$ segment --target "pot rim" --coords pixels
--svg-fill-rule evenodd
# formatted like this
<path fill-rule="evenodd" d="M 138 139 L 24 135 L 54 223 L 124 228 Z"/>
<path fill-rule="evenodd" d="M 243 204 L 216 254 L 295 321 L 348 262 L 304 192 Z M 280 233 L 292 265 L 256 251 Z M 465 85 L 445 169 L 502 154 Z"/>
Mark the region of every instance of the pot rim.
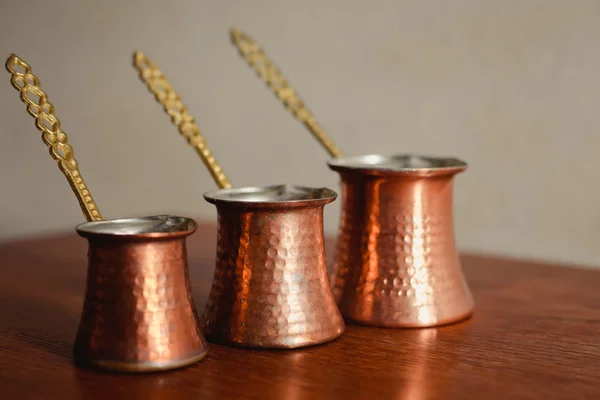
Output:
<path fill-rule="evenodd" d="M 452 157 L 439 157 L 409 154 L 397 154 L 388 156 L 376 154 L 336 158 L 327 162 L 328 166 L 333 170 L 340 172 L 353 172 L 371 175 L 396 175 L 419 176 L 429 176 L 453 174 L 458 173 L 466 169 L 468 164 L 460 159 Z"/>
<path fill-rule="evenodd" d="M 77 225 L 75 229 L 80 236 L 90 238 L 102 237 L 125 238 L 169 238 L 182 237 L 190 235 L 197 229 L 197 222 L 191 218 L 168 215 L 152 216 L 107 220 L 88 222 Z"/>
<path fill-rule="evenodd" d="M 218 206 L 223 205 L 236 206 L 246 208 L 295 208 L 302 207 L 321 206 L 332 202 L 337 198 L 337 193 L 330 189 L 324 187 L 318 188 L 284 184 L 284 185 L 246 187 L 223 189 L 204 193 L 204 197 L 208 202 Z"/>

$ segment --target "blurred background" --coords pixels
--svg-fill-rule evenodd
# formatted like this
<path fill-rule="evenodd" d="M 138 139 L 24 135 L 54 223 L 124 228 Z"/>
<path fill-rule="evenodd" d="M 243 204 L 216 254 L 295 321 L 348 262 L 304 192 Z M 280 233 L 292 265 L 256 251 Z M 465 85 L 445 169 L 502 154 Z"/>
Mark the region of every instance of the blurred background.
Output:
<path fill-rule="evenodd" d="M 337 175 L 326 167 L 327 155 L 302 125 L 291 117 L 245 63 L 228 40 L 232 25 L 253 36 L 271 57 L 346 155 L 408 153 L 461 157 L 469 163 L 468 171 L 457 176 L 455 190 L 455 223 L 458 245 L 461 250 L 595 266 L 600 264 L 600 134 L 600 51 L 596 48 L 600 30 L 600 2 L 595 0 L 411 1 L 168 1 L 108 2 L 66 1 L 1 2 L 0 9 L 0 55 L 14 52 L 29 62 L 55 107 L 88 184 L 105 218 L 175 213 L 215 222 L 216 211 L 201 195 L 216 187 L 195 152 L 184 142 L 132 68 L 132 51 L 141 50 L 161 68 L 199 123 L 212 150 L 235 186 L 289 183 L 339 189 Z M 0 89 L 0 120 L 2 124 L 0 151 L 0 240 L 7 240 L 71 229 L 84 219 L 68 184 L 56 167 L 5 72 Z M 326 232 L 336 233 L 340 200 L 326 207 Z"/>

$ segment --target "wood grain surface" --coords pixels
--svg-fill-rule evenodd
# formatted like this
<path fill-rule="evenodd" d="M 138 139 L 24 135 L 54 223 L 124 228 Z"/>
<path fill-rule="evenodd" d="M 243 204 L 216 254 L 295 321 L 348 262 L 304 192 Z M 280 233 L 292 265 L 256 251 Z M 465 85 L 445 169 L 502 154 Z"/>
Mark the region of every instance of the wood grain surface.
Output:
<path fill-rule="evenodd" d="M 325 345 L 290 351 L 245 350 L 211 345 L 206 360 L 187 368 L 167 373 L 147 375 L 121 375 L 81 369 L 73 365 L 71 351 L 81 309 L 86 269 L 87 242 L 73 233 L 0 244 L 0 399 L 191 399 L 452 399 L 589 399 L 600 398 L 600 272 L 590 270 L 471 255 L 463 255 L 463 264 L 476 301 L 475 317 L 463 323 L 432 329 L 382 329 L 350 325 L 340 339 Z M 214 266 L 216 231 L 214 225 L 202 224 L 188 242 L 193 291 L 199 309 L 203 309 L 210 287 Z M 330 240 L 328 256 L 333 254 Z"/>

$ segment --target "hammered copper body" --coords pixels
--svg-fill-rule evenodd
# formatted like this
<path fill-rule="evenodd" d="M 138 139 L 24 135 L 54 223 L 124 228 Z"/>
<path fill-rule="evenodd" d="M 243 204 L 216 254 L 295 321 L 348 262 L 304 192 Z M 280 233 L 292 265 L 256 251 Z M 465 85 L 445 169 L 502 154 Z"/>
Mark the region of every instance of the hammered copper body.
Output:
<path fill-rule="evenodd" d="M 194 220 L 178 217 L 158 216 L 152 217 L 84 223 L 77 227 L 77 232 L 89 241 L 87 282 L 83 310 L 75 343 L 74 354 L 76 361 L 80 364 L 112 370 L 133 372 L 166 370 L 186 366 L 203 358 L 207 352 L 207 344 L 201 332 L 197 315 L 191 295 L 186 252 L 186 238 L 197 229 Z"/>
<path fill-rule="evenodd" d="M 344 323 L 330 290 L 326 267 L 323 226 L 323 207 L 335 199 L 336 194 L 328 189 L 315 189 L 287 186 L 260 188 L 225 189 L 205 194 L 206 200 L 216 205 L 218 213 L 218 235 L 216 269 L 207 308 L 201 320 L 208 340 L 233 345 L 269 348 L 294 348 L 324 343 L 341 335 L 344 330 Z"/>
<path fill-rule="evenodd" d="M 404 156 L 389 157 L 377 156 L 360 157 L 335 159 L 329 162 L 329 167 L 341 174 L 343 204 L 334 264 L 333 291 L 337 302 L 344 317 L 367 325 L 394 327 L 427 327 L 454 322 L 468 317 L 473 311 L 473 300 L 463 274 L 455 243 L 453 227 L 453 176 L 467 168 L 461 160 Z"/>

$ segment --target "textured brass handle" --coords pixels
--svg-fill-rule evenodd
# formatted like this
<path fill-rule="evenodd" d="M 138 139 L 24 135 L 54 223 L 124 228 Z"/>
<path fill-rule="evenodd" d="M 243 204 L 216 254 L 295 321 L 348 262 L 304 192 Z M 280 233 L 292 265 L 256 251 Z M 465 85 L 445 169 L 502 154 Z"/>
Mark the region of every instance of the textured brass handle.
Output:
<path fill-rule="evenodd" d="M 231 31 L 231 39 L 233 43 L 237 48 L 242 56 L 254 70 L 260 78 L 276 95 L 290 113 L 297 119 L 302 122 L 333 158 L 344 156 L 324 130 L 317 122 L 313 115 L 305 105 L 296 92 L 282 75 L 280 71 L 272 62 L 258 44 L 248 35 L 234 28 Z"/>
<path fill-rule="evenodd" d="M 203 136 L 193 117 L 191 116 L 179 97 L 167 80 L 164 74 L 141 52 L 134 52 L 134 67 L 138 70 L 140 77 L 147 86 L 150 92 L 153 93 L 156 99 L 163 107 L 180 133 L 196 151 L 208 169 L 216 183 L 221 188 L 231 188 L 231 184 L 225 175 L 222 169 L 209 149 Z"/>
<path fill-rule="evenodd" d="M 49 148 L 50 154 L 57 162 L 59 169 L 63 172 L 76 196 L 87 221 L 101 221 L 102 217 L 93 198 L 82 177 L 77 162 L 74 157 L 74 152 L 68 141 L 66 133 L 62 131 L 60 122 L 54 113 L 54 107 L 49 101 L 46 93 L 41 89 L 39 79 L 33 74 L 30 65 L 14 54 L 10 54 L 5 65 L 11 76 L 11 84 L 20 94 L 20 98 L 27 106 L 28 113 L 35 118 L 36 127 L 42 134 L 43 141 Z"/>

